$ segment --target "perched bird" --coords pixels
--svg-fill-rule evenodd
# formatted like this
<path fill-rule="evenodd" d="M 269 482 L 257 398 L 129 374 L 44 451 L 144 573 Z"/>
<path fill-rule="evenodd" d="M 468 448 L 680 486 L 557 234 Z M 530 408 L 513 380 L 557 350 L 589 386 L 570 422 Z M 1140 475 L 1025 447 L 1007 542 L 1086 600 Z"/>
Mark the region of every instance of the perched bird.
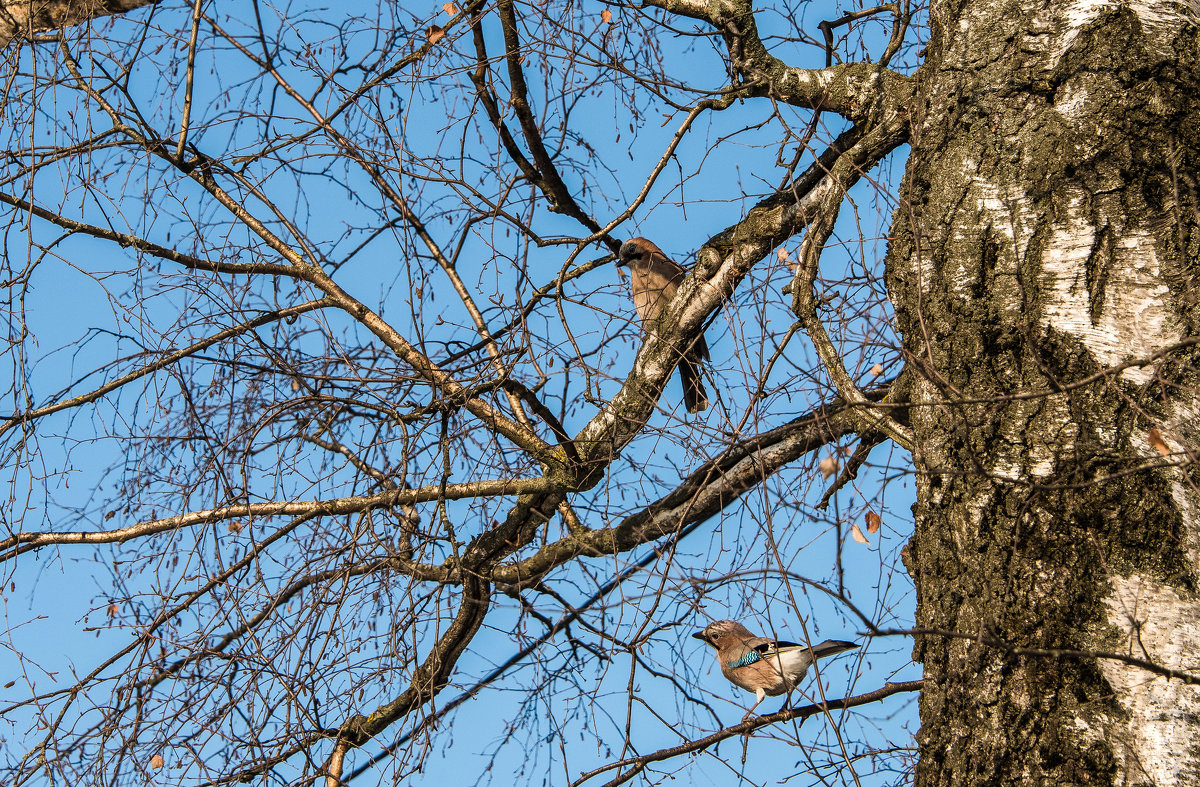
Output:
<path fill-rule="evenodd" d="M 691 635 L 715 648 L 720 668 L 724 676 L 735 685 L 756 694 L 757 700 L 743 718 L 749 718 L 756 707 L 768 696 L 777 696 L 791 691 L 803 677 L 814 659 L 832 655 L 856 648 L 857 644 L 848 641 L 828 640 L 812 646 L 765 638 L 756 636 L 741 624 L 731 620 L 720 620 L 709 624 L 704 630 Z"/>
<path fill-rule="evenodd" d="M 684 269 L 666 256 L 662 250 L 649 240 L 640 237 L 626 241 L 620 248 L 617 266 L 628 266 L 631 272 L 631 290 L 636 310 L 643 324 L 648 327 L 657 319 L 665 306 L 675 294 L 686 273 Z M 710 357 L 705 337 L 701 333 L 681 356 L 678 367 L 684 391 L 684 400 L 687 411 L 693 413 L 705 410 L 709 403 L 701 378 L 700 364 Z"/>

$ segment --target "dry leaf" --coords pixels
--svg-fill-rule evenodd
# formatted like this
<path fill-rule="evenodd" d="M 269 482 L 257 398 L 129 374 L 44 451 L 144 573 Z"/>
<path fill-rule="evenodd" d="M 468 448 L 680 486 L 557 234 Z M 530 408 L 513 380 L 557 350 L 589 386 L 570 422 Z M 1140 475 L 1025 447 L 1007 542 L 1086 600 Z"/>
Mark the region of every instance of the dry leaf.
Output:
<path fill-rule="evenodd" d="M 427 38 L 430 43 L 435 43 L 443 37 L 445 33 L 443 28 L 437 25 L 433 25 L 428 28 L 426 32 Z"/>
<path fill-rule="evenodd" d="M 242 528 L 242 524 L 238 521 L 230 521 L 227 526 L 229 532 L 234 534 L 239 533 Z"/>
<path fill-rule="evenodd" d="M 11 681 L 9 681 L 5 684 L 3 688 L 7 689 L 13 687 L 15 684 L 15 680 Z"/>
<path fill-rule="evenodd" d="M 607 9 L 603 9 L 601 12 L 601 18 L 604 23 L 611 23 L 612 17 L 612 13 Z"/>
<path fill-rule="evenodd" d="M 881 363 L 875 363 L 869 371 L 871 375 L 877 377 L 883 373 L 884 369 Z"/>
<path fill-rule="evenodd" d="M 1149 443 L 1164 456 L 1170 456 L 1171 450 L 1164 440 L 1160 432 L 1156 427 L 1149 430 L 1148 437 Z"/>
<path fill-rule="evenodd" d="M 152 756 L 150 762 L 150 766 L 155 769 L 160 769 L 164 766 L 164 761 L 163 757 L 159 753 Z"/>
<path fill-rule="evenodd" d="M 837 473 L 839 466 L 839 460 L 834 456 L 829 456 L 820 461 L 818 467 L 823 477 L 827 479 Z"/>
<path fill-rule="evenodd" d="M 786 249 L 781 247 L 777 252 L 778 259 L 782 262 L 787 263 L 789 258 L 788 253 Z"/>
<path fill-rule="evenodd" d="M 851 535 L 855 542 L 865 544 L 870 544 L 870 542 L 860 529 L 857 524 L 851 524 Z"/>
<path fill-rule="evenodd" d="M 458 9 L 456 5 L 452 2 L 448 2 L 443 5 L 444 10 L 448 15 L 452 16 L 458 13 Z"/>
<path fill-rule="evenodd" d="M 852 455 L 853 449 L 849 446 L 844 446 L 839 449 L 841 454 L 848 457 Z"/>
<path fill-rule="evenodd" d="M 872 511 L 868 511 L 865 516 L 867 531 L 872 534 L 878 532 L 880 529 L 882 521 L 880 515 Z"/>
<path fill-rule="evenodd" d="M 120 609 L 119 605 L 115 602 L 110 604 L 107 608 L 107 613 L 109 618 L 113 618 L 119 613 Z"/>

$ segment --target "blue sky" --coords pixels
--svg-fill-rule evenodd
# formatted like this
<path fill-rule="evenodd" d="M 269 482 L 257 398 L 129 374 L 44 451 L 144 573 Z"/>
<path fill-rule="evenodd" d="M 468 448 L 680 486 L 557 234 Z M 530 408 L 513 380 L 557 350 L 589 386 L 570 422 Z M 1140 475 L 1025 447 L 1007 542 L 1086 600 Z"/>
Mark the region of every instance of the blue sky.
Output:
<path fill-rule="evenodd" d="M 833 448 L 798 461 L 630 579 L 596 611 L 453 713 L 436 738 L 357 782 L 563 784 L 620 756 L 676 744 L 737 721 L 752 699 L 723 680 L 705 646 L 688 636 L 712 619 L 732 617 L 787 639 L 863 639 L 864 648 L 823 665 L 821 679 L 830 698 L 920 676 L 905 637 L 864 640 L 862 620 L 804 578 L 849 599 L 879 627 L 910 627 L 914 598 L 898 556 L 911 528 L 908 458 L 886 444 L 825 512 L 813 508 L 827 486 L 816 466 Z M 31 340 L 2 359 L 13 374 L 9 411 L 89 390 L 137 349 L 179 346 L 222 325 L 223 308 L 295 303 L 309 296 L 301 287 L 232 285 L 228 276 L 199 279 L 110 243 L 78 238 L 10 212 L 6 242 L 11 269 L 33 264 L 18 301 Z M 45 548 L 4 564 L 2 674 L 0 733 L 7 763 L 32 747 L 30 693 L 68 687 L 125 646 L 159 604 L 238 558 L 279 520 L 234 533 L 218 526 L 119 546 Z M 52 415 L 5 466 L 10 492 L 0 526 L 11 531 L 101 529 L 214 504 L 226 489 L 209 479 L 204 446 L 131 451 L 136 435 L 167 427 L 180 397 L 204 391 L 234 400 L 250 383 L 232 350 L 188 367 L 189 383 L 159 373 L 87 410 Z M 709 327 L 715 407 L 694 421 L 668 409 L 680 392 L 677 378 L 663 392 L 664 408 L 600 486 L 574 500 L 587 527 L 608 526 L 664 494 L 736 432 L 782 424 L 832 395 L 803 336 L 790 340 L 758 400 L 750 394 L 793 320 L 779 291 L 791 276 L 779 260 L 767 260 Z M 319 137 L 243 170 L 321 251 L 342 286 L 436 353 L 470 340 L 471 329 L 445 279 L 409 254 L 411 237 L 373 230 L 386 212 L 362 170 Z M 809 116 L 756 99 L 698 121 L 640 209 L 614 235 L 646 235 L 684 265 L 707 236 L 736 221 L 780 180 L 780 139 L 801 131 Z M 76 217 L 180 248 L 248 262 L 259 248 L 226 212 L 177 175 L 136 156 L 103 152 L 50 167 L 7 188 Z M 854 764 L 862 785 L 899 782 L 916 724 L 915 695 L 903 695 L 849 713 L 841 722 L 844 752 L 826 718 L 764 731 L 698 756 L 663 762 L 664 771 L 696 784 L 851 782 L 844 759 L 875 750 Z M 284 721 L 271 705 L 305 669 L 341 667 L 326 680 L 320 723 L 335 725 L 359 689 L 364 712 L 406 685 L 404 612 L 422 590 L 395 576 L 345 584 L 346 603 L 319 611 L 296 600 L 313 640 L 336 650 L 339 626 L 365 633 L 337 655 L 295 652 L 260 696 L 246 693 L 244 718 Z M 544 391 L 573 433 L 620 387 L 641 335 L 616 269 L 606 265 L 571 283 L 561 309 L 541 308 L 529 319 L 529 345 L 559 363 Z M 853 373 L 865 382 L 875 361 L 896 370 L 880 278 L 902 150 L 853 189 L 821 266 L 833 332 Z M 629 203 L 684 116 L 642 91 L 631 106 L 617 83 L 603 82 L 571 103 L 571 133 L 561 139 L 565 181 L 603 223 Z M 201 150 L 230 159 L 311 125 L 299 109 L 209 30 L 197 58 L 193 138 Z M 398 168 L 394 179 L 426 214 L 431 233 L 449 243 L 465 232 L 459 272 L 498 324 L 517 295 L 554 279 L 570 247 L 530 247 L 500 222 L 467 231 L 450 207 L 455 193 Z M 383 119 L 402 150 L 433 165 L 453 164 L 479 127 L 463 120 L 469 94 L 401 74 L 338 127 L 385 151 L 388 135 L 371 129 Z M 279 60 L 291 80 L 311 86 L 324 57 L 369 62 L 382 40 L 372 29 L 391 24 L 413 35 L 446 16 L 438 4 L 375 16 L 371 6 L 332 9 L 297 4 L 267 26 L 295 52 Z M 213 475 L 259 499 L 334 497 L 362 488 L 352 466 L 271 447 L 259 462 Z M 123 774 L 142 773 L 156 783 L 207 783 L 229 755 L 219 738 L 166 726 L 142 735 Z M 342 357 L 346 375 L 383 368 L 349 352 L 380 347 L 346 317 L 327 310 L 258 335 L 289 358 Z M 437 702 L 448 702 L 545 629 L 514 599 L 502 599 Z M 178 128 L 183 52 L 177 47 L 143 46 L 130 68 L 130 93 L 151 127 Z M 547 578 L 548 594 L 524 594 L 550 621 L 648 553 L 650 546 L 616 558 L 586 559 Z M 39 105 L 30 129 L 62 144 L 106 128 L 107 120 L 68 91 L 22 76 Z M 758 22 L 779 53 L 799 65 L 822 65 L 824 52 L 786 39 L 846 10 L 809 4 L 763 11 Z M 662 33 L 658 45 L 667 71 L 694 88 L 719 89 L 725 76 L 708 39 Z M 312 552 L 327 555 L 353 523 L 298 531 L 260 561 L 269 584 L 283 585 Z M 174 655 L 236 623 L 238 602 L 206 609 L 230 620 L 183 615 L 160 644 Z M 119 62 L 138 39 L 148 12 L 96 25 L 95 45 Z M 508 501 L 448 504 L 446 514 L 467 530 L 502 517 Z M 416 71 L 452 74 L 470 36 L 461 28 Z M 188 8 L 170 4 L 152 14 L 150 36 L 186 37 Z M 455 481 L 488 476 L 497 448 L 454 456 Z M 538 207 L 527 216 L 544 238 L 578 235 L 578 224 Z M 67 715 L 82 730 L 114 684 L 107 681 L 84 695 Z M 600 29 L 600 3 L 563 7 L 561 22 Z M 382 407 L 397 388 L 387 376 L 362 380 L 359 396 Z M 885 527 L 864 546 L 847 537 L 868 509 L 881 514 Z M 470 148 L 458 170 L 485 183 L 493 151 Z M 534 103 L 553 120 L 554 78 L 532 83 Z M 252 33 L 248 7 L 221 8 L 223 27 Z M 416 486 L 441 472 L 428 450 L 408 469 Z M 25 71 L 52 68 L 56 53 L 46 45 L 22 58 Z M 614 35 L 633 41 L 634 11 L 614 7 Z M 283 378 L 266 398 L 283 406 L 293 394 Z M 193 498 L 178 494 L 191 473 L 207 479 Z M 842 127 L 826 116 L 815 139 L 828 139 Z M 242 433 L 213 421 L 212 442 Z M 144 767 L 151 751 L 165 751 L 166 769 Z M 92 751 L 81 758 L 116 762 L 123 753 Z M 560 57 L 546 62 L 555 79 L 569 73 Z M 283 767 L 270 780 L 288 784 L 299 772 Z M 379 747 L 369 746 L 349 759 L 354 769 Z M 499 32 L 491 19 L 488 46 L 500 52 Z M 434 506 L 421 507 L 422 522 L 438 521 Z M 586 375 L 569 343 L 586 351 Z M 339 93 L 331 88 L 317 97 L 327 107 Z M 363 75 L 349 68 L 340 78 L 348 85 Z M 348 434 L 369 444 L 370 426 Z M 286 472 L 269 472 L 274 450 Z M 640 661 L 618 644 L 634 640 Z M 879 28 L 863 25 L 871 48 Z M 286 120 L 261 122 L 269 108 Z M 30 135 L 13 132 L 10 149 Z M 606 253 L 594 245 L 580 259 Z"/>

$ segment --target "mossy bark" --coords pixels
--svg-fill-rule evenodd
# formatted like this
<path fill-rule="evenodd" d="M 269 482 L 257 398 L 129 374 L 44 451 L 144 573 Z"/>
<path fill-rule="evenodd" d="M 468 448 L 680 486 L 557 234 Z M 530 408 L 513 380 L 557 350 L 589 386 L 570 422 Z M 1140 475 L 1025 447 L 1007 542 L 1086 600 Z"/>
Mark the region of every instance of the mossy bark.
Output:
<path fill-rule="evenodd" d="M 1195 668 L 1200 648 L 1200 606 L 1197 602 L 1197 475 L 1189 465 L 1196 447 L 1198 333 L 1200 80 L 1195 12 L 1178 3 L 1118 4 L 959 0 L 932 4 L 931 33 L 913 115 L 912 150 L 888 259 L 888 283 L 909 364 L 916 375 L 911 416 L 919 481 L 915 532 L 905 557 L 918 589 L 916 657 L 925 666 L 917 785 L 1200 783 L 1200 690 L 1111 659 L 1022 653 L 1031 650 L 1114 651 L 1175 668 Z"/>

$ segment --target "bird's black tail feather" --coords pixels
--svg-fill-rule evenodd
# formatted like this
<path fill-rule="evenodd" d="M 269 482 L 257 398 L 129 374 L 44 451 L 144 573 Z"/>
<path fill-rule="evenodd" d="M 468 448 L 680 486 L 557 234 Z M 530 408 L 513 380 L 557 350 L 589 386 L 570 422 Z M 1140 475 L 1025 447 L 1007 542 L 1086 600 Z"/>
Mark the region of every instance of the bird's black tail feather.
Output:
<path fill-rule="evenodd" d="M 684 400 L 686 408 L 689 413 L 695 413 L 707 409 L 709 403 L 705 389 L 702 383 L 702 373 L 698 363 L 694 356 L 689 354 L 682 359 L 679 365 L 679 372 L 684 391 Z"/>

